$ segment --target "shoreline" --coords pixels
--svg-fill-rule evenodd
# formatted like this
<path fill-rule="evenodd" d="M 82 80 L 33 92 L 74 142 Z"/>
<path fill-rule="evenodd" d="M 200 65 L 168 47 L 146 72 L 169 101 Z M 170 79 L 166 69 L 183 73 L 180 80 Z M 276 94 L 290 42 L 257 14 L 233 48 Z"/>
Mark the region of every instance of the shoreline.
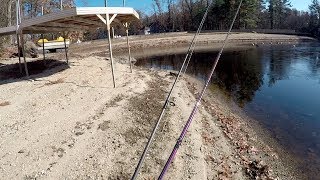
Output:
<path fill-rule="evenodd" d="M 0 95 L 1 138 L 2 142 L 0 156 L 4 159 L 0 165 L 0 173 L 8 179 L 13 178 L 46 178 L 61 179 L 66 177 L 75 178 L 94 178 L 129 179 L 132 173 L 160 110 L 173 78 L 168 71 L 159 71 L 135 66 L 133 73 L 129 73 L 126 55 L 115 56 L 117 88 L 113 90 L 110 68 L 110 61 L 105 57 L 106 41 L 100 42 L 85 43 L 71 47 L 70 67 L 51 66 L 45 71 L 31 76 L 29 80 L 19 79 L 6 79 L 2 85 L 3 91 Z M 173 164 L 170 168 L 168 176 L 177 179 L 236 179 L 267 178 L 298 179 L 291 170 L 283 166 L 272 149 L 266 147 L 261 150 L 254 144 L 262 138 L 255 134 L 251 135 L 245 124 L 221 101 L 215 100 L 214 95 L 208 94 L 201 107 Z M 141 173 L 141 178 L 149 179 L 157 176 L 174 144 L 182 126 L 190 113 L 197 94 L 200 81 L 186 77 L 179 82 L 171 100 L 175 105 L 168 108 L 169 110 L 161 124 L 156 138 Z M 133 41 L 131 45 L 138 51 L 151 45 L 155 47 L 160 44 L 154 42 L 162 42 L 161 38 L 146 42 L 144 46 L 138 45 L 149 39 Z M 115 42 L 115 51 L 125 52 L 120 42 Z M 13 64 L 10 60 L 1 61 L 3 66 Z M 48 57 L 62 59 L 62 55 L 53 54 Z M 290 44 L 300 40 L 289 36 Z M 279 168 L 267 163 L 269 162 L 280 163 Z M 168 39 L 173 46 L 177 41 Z M 244 48 L 252 48 L 250 44 Z M 185 38 L 177 37 L 176 40 Z M 271 152 L 265 153 L 262 150 Z"/>
<path fill-rule="evenodd" d="M 306 177 L 301 174 L 304 170 L 299 168 L 299 164 L 301 160 L 300 157 L 296 157 L 292 152 L 286 151 L 284 147 L 278 143 L 274 137 L 270 133 L 270 131 L 257 121 L 250 117 L 236 105 L 232 102 L 233 105 L 223 104 L 228 106 L 229 111 L 236 116 L 245 123 L 244 127 L 248 133 L 259 138 L 256 138 L 263 141 L 257 142 L 256 146 L 265 150 L 261 150 L 267 157 L 260 159 L 266 161 L 267 161 L 271 168 L 274 169 L 277 175 L 283 178 L 290 179 L 306 179 L 309 177 Z M 316 42 L 317 40 L 312 38 L 306 37 L 308 38 L 303 37 L 301 38 L 264 39 L 244 39 L 240 40 L 234 39 L 229 42 L 227 46 L 225 51 L 246 50 L 251 48 L 255 48 L 255 46 L 265 46 L 275 44 L 279 45 L 292 44 L 296 44 L 306 42 Z M 155 56 L 167 54 L 180 53 L 185 53 L 187 48 L 188 43 L 182 43 L 173 49 L 169 47 L 158 49 L 158 47 L 154 47 L 152 46 L 146 50 L 143 48 L 138 51 L 134 51 L 133 56 L 136 58 L 151 56 Z M 202 40 L 198 45 L 194 51 L 198 51 L 219 50 L 220 47 L 218 43 L 220 41 L 206 41 Z M 190 84 L 190 77 L 184 79 Z M 231 137 L 227 135 L 228 139 L 232 139 Z M 207 106 L 206 106 L 207 110 L 211 110 Z M 211 91 L 208 93 L 212 95 L 213 94 Z M 281 160 L 278 158 L 280 153 Z M 192 88 L 189 87 L 189 90 L 192 91 Z M 195 80 L 200 82 L 202 80 Z M 250 128 L 254 129 L 256 130 L 251 130 Z M 220 92 L 221 97 L 222 92 Z M 220 119 L 218 115 L 218 120 Z M 256 148 L 253 149 L 256 151 Z"/>
<path fill-rule="evenodd" d="M 179 33 L 172 33 L 160 34 L 141 36 L 129 36 L 130 43 L 131 49 L 132 54 L 136 56 L 145 51 L 148 55 L 150 49 L 154 51 L 154 50 L 158 51 L 155 53 L 161 53 L 161 50 L 169 51 L 173 48 L 181 49 L 180 52 L 186 52 L 183 49 L 191 43 L 194 34 L 183 32 Z M 272 34 L 246 33 L 231 33 L 226 49 L 239 48 L 243 48 L 243 46 L 246 48 L 262 45 L 273 44 L 295 44 L 301 42 L 318 42 L 318 40 L 314 38 L 303 36 L 290 35 Z M 82 54 L 97 55 L 95 54 L 107 55 L 105 53 L 108 49 L 106 45 L 106 39 L 98 40 L 85 42 L 72 46 L 71 49 L 78 52 Z M 196 40 L 196 49 L 203 47 L 209 47 L 213 50 L 221 49 L 221 43 L 224 39 L 226 34 L 224 33 L 205 33 L 199 35 Z M 126 37 L 115 39 L 112 40 L 114 55 L 122 55 L 123 53 L 127 53 Z M 94 49 L 90 48 L 94 45 Z"/>
<path fill-rule="evenodd" d="M 245 154 L 249 157 L 243 159 L 246 161 L 253 161 L 257 159 L 265 162 L 276 175 L 282 179 L 308 179 L 308 177 L 303 177 L 299 171 L 298 162 L 295 156 L 289 152 L 288 152 L 277 142 L 275 138 L 271 136 L 268 130 L 257 121 L 249 116 L 239 107 L 235 103 L 231 97 L 227 97 L 218 87 L 212 86 L 207 90 L 202 102 L 204 107 L 209 111 L 210 111 L 217 116 L 219 122 L 223 125 L 220 127 L 228 129 L 228 131 L 224 132 L 228 139 L 233 142 L 235 146 L 241 146 L 243 143 L 243 139 L 245 139 L 244 143 L 250 146 L 245 147 L 246 151 L 251 153 Z M 189 75 L 185 79 L 189 84 L 189 91 L 199 91 L 200 86 L 203 87 L 203 81 Z M 236 132 L 229 132 L 229 126 L 233 127 L 238 126 Z M 242 136 L 239 141 L 238 135 Z M 231 123 L 227 121 L 231 119 Z M 232 125 L 233 122 L 237 125 Z"/>
<path fill-rule="evenodd" d="M 0 165 L 0 172 L 4 178 L 26 178 L 61 179 L 65 177 L 74 178 L 94 178 L 129 179 L 139 158 L 146 141 L 158 115 L 173 78 L 168 72 L 161 72 L 137 67 L 129 74 L 129 64 L 116 63 L 117 77 L 116 75 L 117 89 L 112 88 L 111 73 L 106 73 L 110 68 L 110 61 L 102 62 L 104 58 L 93 56 L 70 58 L 70 67 L 61 71 L 59 66 L 51 68 L 39 74 L 31 75 L 29 80 L 19 79 L 11 79 L 3 82 L 1 87 L 4 91 L 0 95 L 1 142 L 2 140 L 0 155 L 3 159 Z M 235 147 L 231 145 L 210 114 L 205 109 L 201 108 L 183 144 L 179 149 L 179 153 L 168 172 L 168 177 L 179 179 L 221 179 L 225 178 L 242 179 L 248 178 L 235 151 Z M 177 84 L 177 88 L 172 97 L 173 105 L 169 107 L 157 133 L 140 174 L 140 178 L 156 178 L 175 143 L 176 138 L 180 132 L 181 126 L 188 116 L 194 101 L 194 95 L 188 89 L 184 80 Z M 12 61 L 2 61 L 3 64 L 10 64 Z M 116 57 L 117 62 L 121 61 Z"/>

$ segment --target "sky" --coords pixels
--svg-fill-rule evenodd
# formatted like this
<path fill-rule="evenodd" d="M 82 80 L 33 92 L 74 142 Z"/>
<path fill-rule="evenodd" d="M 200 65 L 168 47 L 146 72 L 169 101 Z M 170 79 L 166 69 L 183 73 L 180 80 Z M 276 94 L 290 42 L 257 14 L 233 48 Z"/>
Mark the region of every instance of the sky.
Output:
<path fill-rule="evenodd" d="M 297 9 L 298 10 L 308 11 L 308 6 L 311 4 L 311 0 L 291 0 L 291 3 L 292 7 Z"/>
<path fill-rule="evenodd" d="M 148 13 L 153 11 L 152 6 L 152 0 L 125 0 L 126 7 L 133 7 L 134 9 L 139 10 L 145 13 Z M 82 6 L 104 6 L 105 2 L 105 0 L 74 0 L 76 1 L 76 5 L 81 7 Z M 122 7 L 123 5 L 123 0 L 108 0 L 108 6 L 118 7 Z M 90 2 L 86 4 L 82 2 Z"/>
<path fill-rule="evenodd" d="M 132 7 L 137 10 L 139 10 L 147 14 L 151 13 L 153 11 L 152 6 L 152 0 L 125 0 L 127 8 L 128 7 Z M 291 0 L 291 2 L 292 8 L 296 8 L 298 10 L 308 11 L 308 7 L 310 3 L 311 5 L 311 0 Z M 76 1 L 76 5 L 80 7 L 83 6 L 104 6 L 104 4 L 105 0 L 74 0 Z M 122 6 L 122 0 L 108 0 L 108 6 Z M 83 3 L 86 2 L 88 3 Z"/>

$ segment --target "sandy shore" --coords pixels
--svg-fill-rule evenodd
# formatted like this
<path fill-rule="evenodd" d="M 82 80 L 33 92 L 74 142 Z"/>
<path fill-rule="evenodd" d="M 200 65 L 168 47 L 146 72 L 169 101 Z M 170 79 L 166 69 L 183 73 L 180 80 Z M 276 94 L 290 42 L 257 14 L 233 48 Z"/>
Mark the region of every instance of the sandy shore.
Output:
<path fill-rule="evenodd" d="M 0 107 L 1 131 L 1 150 L 0 155 L 1 159 L 0 174 L 4 179 L 31 179 L 35 178 L 48 179 L 95 179 L 99 178 L 120 179 L 129 179 L 133 171 L 151 129 L 159 113 L 172 77 L 165 72 L 159 72 L 142 69 L 135 69 L 133 73 L 129 73 L 129 65 L 117 63 L 116 69 L 117 75 L 117 88 L 113 89 L 110 71 L 110 62 L 98 57 L 85 57 L 71 60 L 70 68 L 64 70 L 47 77 L 31 76 L 31 80 L 21 80 L 7 81 L 1 85 L 1 91 L 0 100 L 4 105 Z M 203 109 L 198 115 L 171 169 L 167 177 L 178 179 L 203 179 L 226 176 L 243 179 L 245 175 L 239 159 L 235 158 L 235 151 L 213 120 L 216 119 Z M 161 124 L 154 143 L 143 167 L 141 179 L 156 178 L 175 142 L 182 125 L 189 113 L 195 96 L 188 90 L 185 81 L 181 81 L 172 99 L 176 106 L 170 107 L 165 119 Z M 207 161 L 214 161 L 208 165 Z M 54 67 L 49 71 L 55 71 Z M 202 127 L 208 127 L 207 131 Z"/>
<path fill-rule="evenodd" d="M 100 56 L 102 50 L 106 48 L 105 42 L 96 41 L 89 43 L 84 43 L 71 48 L 71 57 L 69 66 L 63 64 L 55 65 L 53 61 L 46 71 L 33 75 L 27 80 L 22 78 L 14 79 L 2 79 L 0 84 L 0 155 L 1 159 L 0 168 L 0 176 L 5 179 L 130 179 L 149 135 L 158 116 L 174 77 L 167 72 L 134 67 L 133 74 L 129 70 L 126 58 L 116 58 L 116 76 L 117 88 L 113 89 L 109 59 Z M 284 165 L 272 148 L 265 144 L 261 140 L 238 115 L 231 112 L 228 106 L 221 100 L 214 98 L 212 94 L 207 94 L 185 140 L 179 150 L 178 154 L 165 179 L 239 179 L 266 178 L 295 179 L 292 169 Z M 202 83 L 186 76 L 179 82 L 171 100 L 173 105 L 169 107 L 165 117 L 161 124 L 141 172 L 140 179 L 153 179 L 157 177 L 174 145 L 175 141 L 190 113 Z M 138 51 L 141 43 L 157 46 L 157 42 L 166 42 L 165 39 L 157 38 L 146 41 L 139 37 L 133 37 L 132 46 L 134 51 Z M 17 61 L 0 60 L 2 70 Z M 115 42 L 115 50 L 119 52 L 124 51 L 122 41 Z M 288 36 L 287 40 L 300 41 L 302 37 Z M 168 41 L 173 43 L 182 37 L 169 37 Z M 59 55 L 51 55 L 52 59 L 64 57 Z M 185 44 L 191 36 L 187 35 Z"/>

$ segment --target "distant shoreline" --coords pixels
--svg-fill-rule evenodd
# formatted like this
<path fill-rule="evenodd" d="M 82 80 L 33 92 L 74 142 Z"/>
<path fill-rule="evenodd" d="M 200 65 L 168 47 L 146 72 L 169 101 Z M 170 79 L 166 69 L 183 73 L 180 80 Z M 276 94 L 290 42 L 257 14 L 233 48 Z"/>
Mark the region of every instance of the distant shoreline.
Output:
<path fill-rule="evenodd" d="M 193 33 L 183 32 L 175 32 L 173 33 L 166 33 L 146 35 L 139 35 L 129 36 L 130 45 L 133 56 L 138 56 L 140 54 L 156 50 L 155 54 L 161 53 L 163 50 L 165 54 L 173 48 L 182 48 L 182 51 L 186 51 L 185 47 L 189 45 L 194 35 Z M 296 44 L 302 42 L 317 42 L 318 40 L 311 37 L 294 35 L 274 34 L 248 33 L 232 33 L 228 41 L 227 48 L 248 48 L 268 44 Z M 83 54 L 92 54 L 104 52 L 108 51 L 106 39 L 97 40 L 89 41 L 71 45 L 70 50 L 73 50 Z M 203 33 L 198 36 L 196 40 L 196 48 L 203 47 L 214 49 L 219 49 L 225 37 L 226 33 L 218 32 L 220 33 Z M 126 37 L 120 37 L 122 38 L 113 39 L 112 41 L 113 51 L 115 55 L 127 55 L 127 48 Z"/>

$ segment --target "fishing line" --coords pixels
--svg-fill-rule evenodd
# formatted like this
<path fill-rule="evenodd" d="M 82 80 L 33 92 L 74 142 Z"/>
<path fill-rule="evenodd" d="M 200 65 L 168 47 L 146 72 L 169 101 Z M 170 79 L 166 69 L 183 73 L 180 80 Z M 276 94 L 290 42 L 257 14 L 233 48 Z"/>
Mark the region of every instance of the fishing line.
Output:
<path fill-rule="evenodd" d="M 191 56 L 189 56 L 186 64 L 185 67 L 183 74 L 187 73 L 186 72 L 191 59 L 191 57 L 194 51 L 195 47 L 195 45 L 194 45 L 191 52 Z"/>

